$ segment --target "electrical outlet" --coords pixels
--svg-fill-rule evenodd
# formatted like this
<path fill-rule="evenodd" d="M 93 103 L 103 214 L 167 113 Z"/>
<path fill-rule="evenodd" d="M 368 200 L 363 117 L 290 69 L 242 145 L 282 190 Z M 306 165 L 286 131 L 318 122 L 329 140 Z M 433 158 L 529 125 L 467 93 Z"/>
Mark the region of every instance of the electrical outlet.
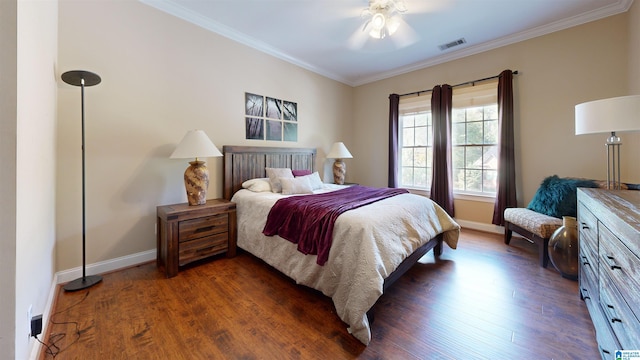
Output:
<path fill-rule="evenodd" d="M 27 314 L 29 327 L 29 337 L 31 337 L 31 330 L 32 312 L 32 305 L 33 304 L 29 305 Z"/>

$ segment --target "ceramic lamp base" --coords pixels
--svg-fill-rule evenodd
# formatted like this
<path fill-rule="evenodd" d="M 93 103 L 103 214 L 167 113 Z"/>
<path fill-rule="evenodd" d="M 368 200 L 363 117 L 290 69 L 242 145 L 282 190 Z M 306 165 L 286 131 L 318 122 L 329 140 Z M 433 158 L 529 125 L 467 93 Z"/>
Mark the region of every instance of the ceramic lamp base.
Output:
<path fill-rule="evenodd" d="M 190 206 L 198 205 L 202 205 L 206 203 L 206 198 L 209 181 L 209 176 L 207 168 L 204 161 L 197 161 L 190 161 L 190 165 L 186 170 L 184 174 L 184 179 L 188 202 Z"/>
<path fill-rule="evenodd" d="M 340 185 L 344 184 L 346 172 L 346 164 L 341 160 L 343 159 L 336 159 L 333 165 L 333 169 L 334 183 Z"/>

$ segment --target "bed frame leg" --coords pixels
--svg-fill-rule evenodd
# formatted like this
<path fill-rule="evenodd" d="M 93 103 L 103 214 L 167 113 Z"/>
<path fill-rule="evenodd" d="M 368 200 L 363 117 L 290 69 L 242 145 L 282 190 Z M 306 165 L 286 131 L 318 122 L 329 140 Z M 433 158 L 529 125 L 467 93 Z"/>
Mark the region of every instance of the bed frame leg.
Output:
<path fill-rule="evenodd" d="M 438 257 L 442 255 L 443 249 L 442 240 L 439 240 L 433 250 L 434 254 L 434 256 Z"/>

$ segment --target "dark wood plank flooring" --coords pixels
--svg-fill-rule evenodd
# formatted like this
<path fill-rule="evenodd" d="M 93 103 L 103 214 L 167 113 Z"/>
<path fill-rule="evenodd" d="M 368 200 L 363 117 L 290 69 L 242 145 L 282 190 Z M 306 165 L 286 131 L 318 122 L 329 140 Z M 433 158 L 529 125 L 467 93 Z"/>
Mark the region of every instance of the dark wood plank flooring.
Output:
<path fill-rule="evenodd" d="M 177 277 L 167 279 L 150 263 L 104 275 L 103 282 L 89 289 L 70 293 L 59 290 L 44 340 L 49 344 L 54 343 L 58 359 L 438 359 L 599 359 L 593 327 L 584 303 L 580 300 L 576 282 L 562 278 L 551 266 L 545 270 L 538 265 L 535 245 L 515 237 L 510 247 L 502 243 L 502 236 L 467 230 L 463 230 L 457 251 L 445 246 L 443 255 L 437 260 L 429 253 L 382 296 L 376 305 L 371 344 L 365 347 L 349 334 L 337 316 L 330 299 L 311 289 L 300 286 L 254 257 L 243 252 L 231 259 L 221 257 L 182 269 Z M 53 359 L 42 347 L 40 359 Z"/>

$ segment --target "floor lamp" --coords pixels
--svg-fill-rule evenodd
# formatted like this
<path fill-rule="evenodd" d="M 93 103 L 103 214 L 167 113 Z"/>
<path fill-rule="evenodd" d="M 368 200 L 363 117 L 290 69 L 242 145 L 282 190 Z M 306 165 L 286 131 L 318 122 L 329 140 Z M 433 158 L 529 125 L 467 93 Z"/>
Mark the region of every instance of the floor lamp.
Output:
<path fill-rule="evenodd" d="M 68 84 L 81 87 L 81 106 L 82 150 L 82 277 L 68 283 L 63 287 L 65 291 L 76 291 L 90 287 L 98 283 L 102 280 L 102 276 L 96 275 L 86 276 L 86 231 L 85 208 L 85 129 L 84 92 L 84 87 L 97 85 L 101 82 L 101 78 L 97 74 L 87 71 L 79 70 L 67 71 L 61 75 L 62 80 Z"/>
<path fill-rule="evenodd" d="M 579 104 L 575 106 L 575 135 L 599 133 L 611 133 L 605 144 L 607 148 L 607 189 L 621 189 L 620 166 L 620 147 L 622 144 L 621 138 L 616 135 L 616 132 L 636 131 L 640 130 L 640 95 L 633 95 L 593 101 Z"/>

